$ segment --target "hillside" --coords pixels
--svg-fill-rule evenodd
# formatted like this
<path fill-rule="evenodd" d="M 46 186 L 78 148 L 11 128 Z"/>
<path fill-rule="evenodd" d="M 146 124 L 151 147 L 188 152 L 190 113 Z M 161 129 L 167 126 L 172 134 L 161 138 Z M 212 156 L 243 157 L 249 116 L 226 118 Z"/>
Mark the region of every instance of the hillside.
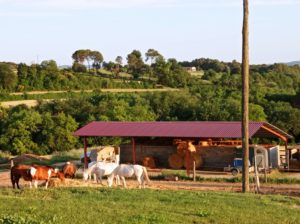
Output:
<path fill-rule="evenodd" d="M 295 65 L 299 65 L 300 67 L 300 61 L 291 61 L 293 62 L 288 62 L 287 65 L 291 66 Z"/>
<path fill-rule="evenodd" d="M 18 100 L 36 106 L 29 108 L 23 104 L 10 108 L 0 107 L 0 149 L 15 154 L 29 152 L 39 154 L 46 154 L 57 150 L 62 151 L 81 146 L 82 142 L 72 135 L 73 131 L 89 122 L 97 120 L 102 121 L 226 121 L 241 120 L 241 64 L 235 61 L 231 62 L 224 62 L 212 59 L 200 58 L 189 62 L 178 62 L 174 59 L 156 61 L 151 66 L 144 64 L 142 69 L 123 64 L 121 71 L 117 71 L 112 67 L 105 64 L 99 69 L 92 69 L 82 72 L 77 72 L 70 69 L 58 69 L 53 62 L 45 62 L 40 65 L 8 64 L 0 63 L 0 101 L 11 101 Z M 274 64 L 270 65 L 250 65 L 250 104 L 249 108 L 250 120 L 255 121 L 266 121 L 293 135 L 295 143 L 300 141 L 300 128 L 299 124 L 300 110 L 297 106 L 297 101 L 300 91 L 300 69 L 297 65 L 292 67 L 285 64 Z M 90 144 L 121 144 L 122 139 L 92 139 Z M 195 67 L 198 75 L 191 75 L 188 71 L 188 67 Z M 109 92 L 109 89 L 122 89 L 117 91 Z M 169 91 L 171 87 L 181 91 Z M 1 77 L 11 77 L 5 80 Z M 91 90 L 86 93 L 82 90 Z"/>

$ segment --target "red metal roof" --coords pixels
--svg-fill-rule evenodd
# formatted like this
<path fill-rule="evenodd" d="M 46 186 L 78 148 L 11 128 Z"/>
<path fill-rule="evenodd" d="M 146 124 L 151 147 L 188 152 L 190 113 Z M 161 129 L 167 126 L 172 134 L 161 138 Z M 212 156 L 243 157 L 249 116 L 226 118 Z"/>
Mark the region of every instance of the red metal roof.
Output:
<path fill-rule="evenodd" d="M 167 122 L 163 121 L 157 122 L 125 122 L 109 121 L 107 122 L 92 122 L 81 128 L 73 134 L 77 136 L 92 136 L 115 137 L 178 137 L 185 138 L 183 137 L 198 138 L 241 138 L 241 122 L 235 121 L 230 122 L 222 121 L 187 121 Z M 282 136 L 287 139 L 293 137 L 278 128 L 265 122 L 249 122 L 249 137 L 278 137 Z"/>

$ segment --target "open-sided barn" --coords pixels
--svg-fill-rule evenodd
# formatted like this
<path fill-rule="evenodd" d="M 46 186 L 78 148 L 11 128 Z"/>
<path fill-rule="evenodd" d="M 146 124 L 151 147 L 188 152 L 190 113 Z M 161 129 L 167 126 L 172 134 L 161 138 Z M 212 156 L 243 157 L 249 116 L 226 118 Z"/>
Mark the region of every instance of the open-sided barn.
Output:
<path fill-rule="evenodd" d="M 200 121 L 156 122 L 123 122 L 111 121 L 109 122 L 92 122 L 76 131 L 75 135 L 84 138 L 85 146 L 86 147 L 86 137 L 118 137 L 131 138 L 131 145 L 121 145 L 121 162 L 142 163 L 145 157 L 151 157 L 155 158 L 156 166 L 164 167 L 168 165 L 168 160 L 170 160 L 170 156 L 176 152 L 180 154 L 179 149 L 179 145 L 189 140 L 193 142 L 197 152 L 201 157 L 201 167 L 224 167 L 231 163 L 234 157 L 241 152 L 241 122 L 235 121 L 230 122 L 222 121 Z M 262 139 L 269 138 L 280 139 L 285 143 L 287 149 L 287 141 L 293 137 L 278 128 L 266 122 L 249 122 L 249 130 L 250 142 L 255 139 Z M 285 158 L 290 158 L 289 151 L 286 150 Z M 286 159 L 287 169 L 289 166 L 289 159 Z"/>

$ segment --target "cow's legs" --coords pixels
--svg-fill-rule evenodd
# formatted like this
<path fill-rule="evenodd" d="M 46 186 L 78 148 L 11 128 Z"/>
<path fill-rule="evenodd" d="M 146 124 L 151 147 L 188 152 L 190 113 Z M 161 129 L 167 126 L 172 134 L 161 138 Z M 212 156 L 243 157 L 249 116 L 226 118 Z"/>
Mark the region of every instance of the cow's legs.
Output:
<path fill-rule="evenodd" d="M 45 184 L 45 189 L 47 189 L 49 181 L 48 179 Z"/>
<path fill-rule="evenodd" d="M 137 180 L 139 184 L 139 189 L 141 189 L 142 185 L 142 183 L 141 176 L 137 176 Z"/>
<path fill-rule="evenodd" d="M 116 177 L 116 185 L 119 186 L 120 184 L 120 180 L 119 175 L 116 175 L 115 179 Z"/>
<path fill-rule="evenodd" d="M 38 181 L 36 180 L 35 179 L 34 184 L 35 188 L 39 187 L 38 186 Z"/>
<path fill-rule="evenodd" d="M 126 188 L 127 188 L 126 181 L 125 182 L 125 177 L 123 176 L 121 176 L 121 179 L 123 183 L 123 187 Z"/>

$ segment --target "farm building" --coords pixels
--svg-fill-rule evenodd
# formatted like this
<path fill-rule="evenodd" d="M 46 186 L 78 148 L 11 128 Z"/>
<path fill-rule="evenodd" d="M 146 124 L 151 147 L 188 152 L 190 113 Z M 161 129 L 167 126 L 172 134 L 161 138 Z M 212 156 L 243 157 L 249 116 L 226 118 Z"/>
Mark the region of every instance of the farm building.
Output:
<path fill-rule="evenodd" d="M 241 122 L 226 122 L 222 121 L 206 122 L 128 122 L 116 122 L 92 122 L 76 131 L 74 135 L 84 137 L 85 149 L 87 148 L 86 141 L 86 137 L 122 137 L 131 139 L 131 144 L 123 145 L 120 146 L 120 159 L 122 163 L 132 163 L 147 164 L 151 167 L 178 168 L 189 167 L 190 160 L 187 153 L 189 149 L 188 141 L 193 150 L 192 159 L 197 162 L 197 168 L 202 169 L 221 169 L 232 164 L 235 157 L 241 157 L 242 152 L 241 143 Z M 261 139 L 281 139 L 285 144 L 285 154 L 280 157 L 279 148 L 268 145 L 266 148 L 252 144 L 250 152 L 250 158 L 258 153 L 265 154 L 266 167 L 272 166 L 277 167 L 283 163 L 287 169 L 292 158 L 287 147 L 287 143 L 291 136 L 278 128 L 266 122 L 249 122 L 249 131 L 250 141 L 258 141 Z"/>

